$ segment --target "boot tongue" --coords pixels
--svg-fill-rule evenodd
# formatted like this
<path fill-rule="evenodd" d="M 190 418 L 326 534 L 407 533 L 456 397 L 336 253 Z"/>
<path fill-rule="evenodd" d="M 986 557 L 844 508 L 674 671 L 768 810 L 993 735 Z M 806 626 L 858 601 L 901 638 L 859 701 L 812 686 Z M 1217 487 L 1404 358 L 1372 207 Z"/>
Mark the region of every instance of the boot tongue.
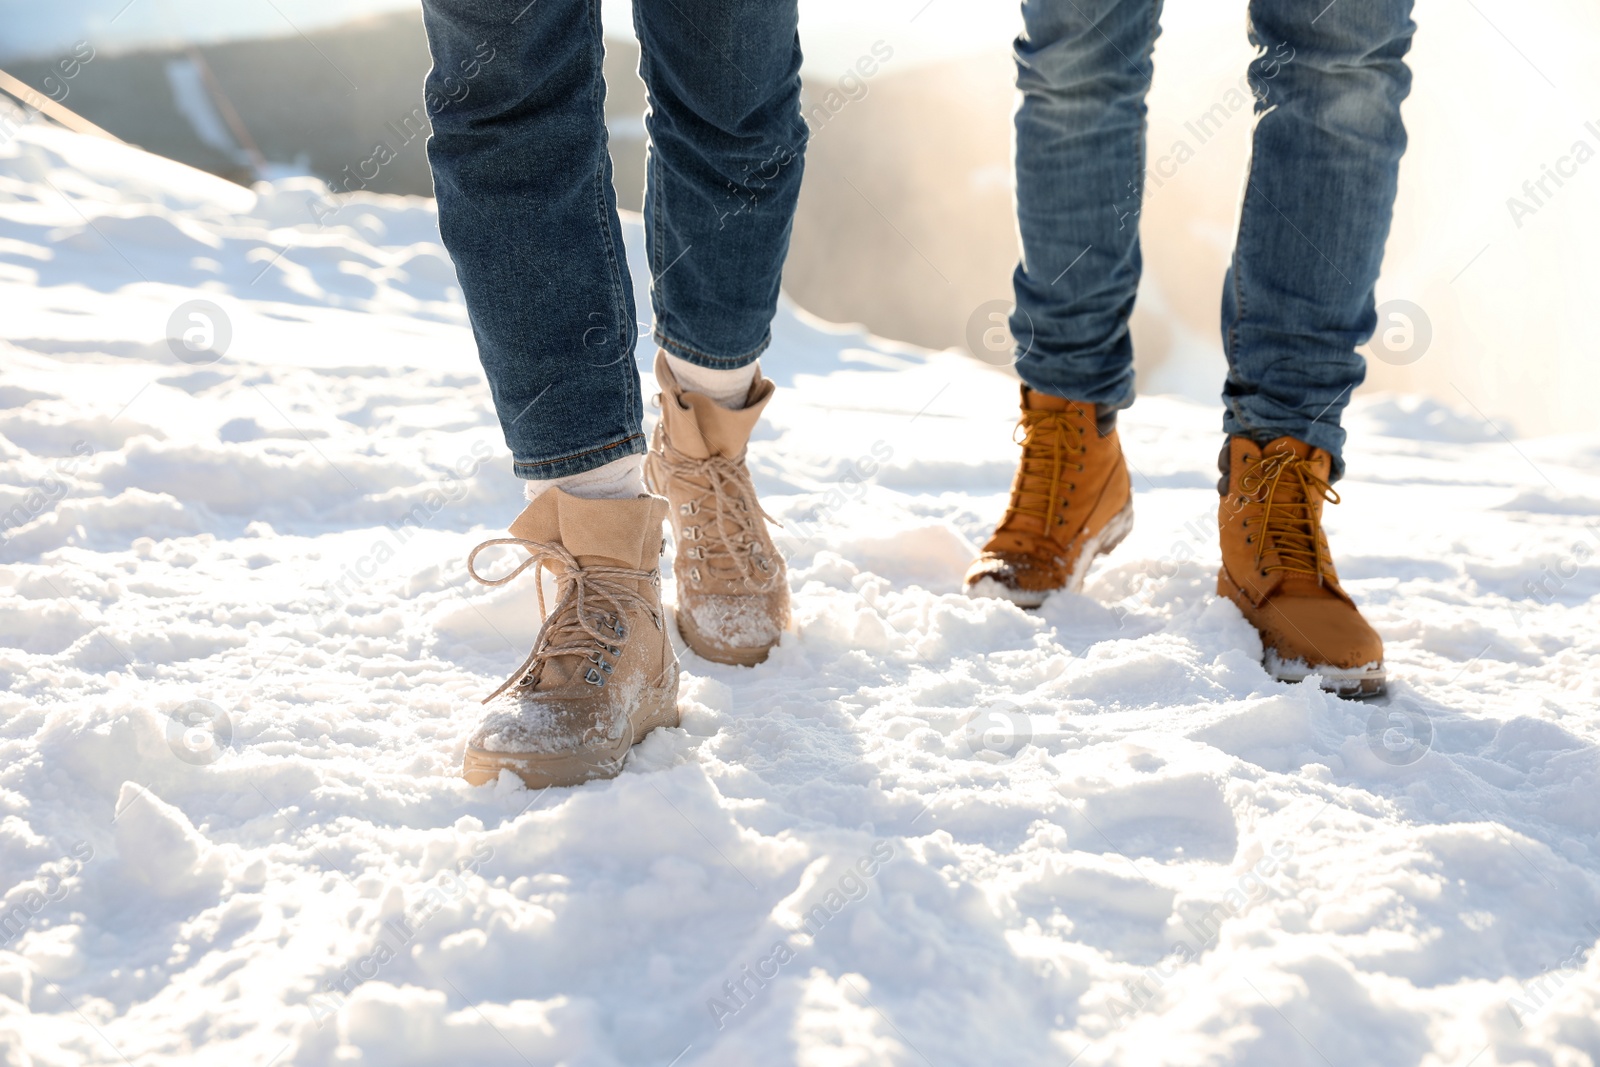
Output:
<path fill-rule="evenodd" d="M 1325 482 L 1331 474 L 1331 456 L 1326 452 L 1307 443 L 1284 435 L 1261 446 L 1263 458 L 1269 459 L 1275 456 L 1296 458 L 1310 461 L 1312 472 Z M 1333 594 L 1337 579 L 1330 567 L 1325 574 L 1325 581 L 1321 582 L 1314 575 L 1293 571 L 1283 572 L 1278 589 L 1281 594 L 1293 596 L 1316 596 Z M 1296 505 L 1295 515 L 1305 514 L 1302 504 L 1315 503 L 1313 510 L 1318 517 L 1317 529 L 1320 529 L 1321 502 L 1314 497 L 1308 498 L 1297 477 L 1284 477 L 1278 481 L 1274 499 L 1274 505 Z"/>
<path fill-rule="evenodd" d="M 754 427 L 775 390 L 771 381 L 759 379 L 753 384 L 747 406 L 736 411 L 724 408 L 708 397 L 695 393 L 681 393 L 675 398 L 669 395 L 665 399 L 666 403 L 680 402 L 689 409 L 678 413 L 687 416 L 680 420 L 669 420 L 668 432 L 676 448 L 695 458 L 705 458 L 711 455 L 737 457 L 744 452 Z M 686 441 L 693 447 L 684 447 Z"/>
<path fill-rule="evenodd" d="M 1095 423 L 1095 406 L 1074 401 L 1035 391 L 1024 385 L 1021 389 L 1021 406 L 1024 411 L 1064 413 L 1090 424 Z M 1048 458 L 1048 449 L 1025 456 L 1019 471 L 1019 487 L 1031 496 L 1048 497 L 1050 476 L 1040 473 L 1028 473 L 1028 464 L 1037 464 Z M 1051 529 L 1050 519 L 1029 513 L 1010 513 L 1005 524 L 1007 532 L 1048 537 Z M 1059 474 L 1061 484 L 1059 491 L 1063 498 L 1069 495 L 1065 489 L 1068 479 L 1066 473 L 1067 458 L 1063 458 L 1063 467 Z M 1026 550 L 1026 544 L 1020 540 L 1014 547 Z"/>
<path fill-rule="evenodd" d="M 1305 459 L 1320 451 L 1313 446 L 1307 443 L 1288 436 L 1284 436 L 1275 439 L 1262 446 L 1263 455 L 1267 456 L 1282 455 Z M 1322 457 L 1326 459 L 1326 452 Z"/>
<path fill-rule="evenodd" d="M 725 408 L 703 394 L 683 391 L 667 364 L 664 355 L 658 353 L 654 372 L 662 391 L 662 407 L 666 433 L 674 449 L 693 459 L 704 459 L 714 455 L 736 457 L 742 454 L 765 407 L 775 392 L 775 384 L 761 376 L 758 370 L 747 397 L 746 406 L 737 410 Z"/>
<path fill-rule="evenodd" d="M 577 497 L 553 487 L 540 494 L 509 526 L 510 535 L 532 541 L 559 544 L 575 557 L 580 567 L 615 566 L 651 570 L 657 566 L 662 545 L 662 526 L 667 514 L 667 501 L 663 497 L 645 496 L 622 500 L 594 500 Z M 545 659 L 542 670 L 545 684 L 559 686 L 567 684 L 586 668 L 584 657 L 574 654 Z M 551 562 L 548 568 L 559 575 L 566 569 L 560 562 Z M 643 593 L 645 580 L 625 582 Z"/>
<path fill-rule="evenodd" d="M 556 487 L 541 493 L 510 526 L 512 536 L 539 542 L 560 544 L 576 557 L 581 566 L 619 566 L 652 571 L 658 563 L 667 504 L 663 497 L 645 496 L 622 500 L 595 500 L 573 496 Z"/>
<path fill-rule="evenodd" d="M 1094 405 L 1077 402 L 1036 391 L 1024 385 L 1021 389 L 1021 405 L 1024 410 L 1064 412 L 1074 411 L 1080 414 L 1086 413 L 1089 421 L 1094 421 L 1095 412 Z"/>

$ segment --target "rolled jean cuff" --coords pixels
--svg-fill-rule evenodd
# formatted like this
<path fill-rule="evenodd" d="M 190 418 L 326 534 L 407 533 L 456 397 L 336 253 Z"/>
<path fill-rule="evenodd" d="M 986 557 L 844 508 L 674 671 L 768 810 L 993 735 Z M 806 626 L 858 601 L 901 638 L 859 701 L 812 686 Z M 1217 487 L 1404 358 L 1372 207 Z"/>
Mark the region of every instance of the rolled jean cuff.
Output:
<path fill-rule="evenodd" d="M 1245 426 L 1231 405 L 1224 410 L 1224 431 L 1229 437 L 1243 436 L 1263 445 L 1282 436 L 1290 437 L 1326 451 L 1332 459 L 1330 483 L 1339 481 L 1346 473 L 1342 452 L 1348 434 L 1337 423 L 1324 420 L 1295 420 L 1280 418 L 1252 419 L 1252 426 Z M 1246 418 L 1253 414 L 1247 411 Z"/>
<path fill-rule="evenodd" d="M 1103 375 L 1099 384 L 1088 382 L 1083 374 L 1074 372 L 1062 373 L 1060 369 L 1042 361 L 1030 360 L 1026 356 L 1014 365 L 1024 384 L 1034 391 L 1079 403 L 1093 403 L 1103 412 L 1114 412 L 1130 408 L 1136 397 L 1135 380 L 1131 365 L 1125 370 L 1116 372 L 1108 378 Z"/>
<path fill-rule="evenodd" d="M 672 355 L 692 364 L 710 369 L 738 369 L 754 363 L 771 344 L 770 328 L 753 349 L 746 353 L 734 356 L 720 356 L 710 354 L 668 336 L 658 326 L 653 329 L 653 341 Z"/>
<path fill-rule="evenodd" d="M 513 472 L 521 479 L 550 479 L 584 473 L 627 456 L 644 454 L 648 450 L 645 435 L 639 432 L 601 446 L 550 460 L 529 460 L 514 458 Z"/>

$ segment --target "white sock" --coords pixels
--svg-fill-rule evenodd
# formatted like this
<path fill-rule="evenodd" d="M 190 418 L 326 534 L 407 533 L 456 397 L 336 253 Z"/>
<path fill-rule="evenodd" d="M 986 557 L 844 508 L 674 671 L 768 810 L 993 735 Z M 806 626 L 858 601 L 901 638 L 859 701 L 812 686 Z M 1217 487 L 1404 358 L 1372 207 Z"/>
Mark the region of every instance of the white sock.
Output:
<path fill-rule="evenodd" d="M 530 502 L 547 489 L 557 487 L 574 496 L 592 499 L 632 499 L 647 493 L 642 477 L 643 455 L 629 455 L 585 472 L 551 479 L 525 479 L 525 496 Z"/>
<path fill-rule="evenodd" d="M 745 408 L 750 388 L 759 373 L 759 361 L 734 369 L 716 369 L 703 367 L 689 362 L 663 349 L 668 366 L 683 391 L 697 393 L 707 396 L 720 406 L 732 410 L 739 410 Z"/>

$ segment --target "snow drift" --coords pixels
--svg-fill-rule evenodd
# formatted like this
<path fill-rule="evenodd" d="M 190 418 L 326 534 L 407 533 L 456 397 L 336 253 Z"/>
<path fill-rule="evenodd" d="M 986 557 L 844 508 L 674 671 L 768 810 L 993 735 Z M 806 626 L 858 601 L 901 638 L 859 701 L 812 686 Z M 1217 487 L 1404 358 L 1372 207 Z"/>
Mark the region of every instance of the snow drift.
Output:
<path fill-rule="evenodd" d="M 1329 526 L 1348 583 L 1388 642 L 1391 697 L 1361 705 L 1267 679 L 1254 632 L 1213 593 L 1216 409 L 1146 396 L 1122 420 L 1136 483 L 1137 530 L 1086 584 L 1035 613 L 957 595 L 962 566 L 1000 511 L 1013 460 L 1011 379 L 956 354 L 919 352 L 783 309 L 764 368 L 783 387 L 751 455 L 766 506 L 784 521 L 797 625 L 761 669 L 723 668 L 686 656 L 682 728 L 652 734 L 617 780 L 539 794 L 455 777 L 480 696 L 521 656 L 537 625 L 527 590 L 477 588 L 462 571 L 467 548 L 504 526 L 520 505 L 428 201 L 360 196 L 333 206 L 310 184 L 243 190 L 133 150 L 30 125 L 0 149 L 0 510 L 5 522 L 0 592 L 0 1063 L 25 1064 L 930 1064 L 1578 1064 L 1600 1059 L 1599 671 L 1600 435 L 1509 441 L 1475 414 L 1403 397 L 1367 399 L 1354 408 L 1350 474 Z"/>

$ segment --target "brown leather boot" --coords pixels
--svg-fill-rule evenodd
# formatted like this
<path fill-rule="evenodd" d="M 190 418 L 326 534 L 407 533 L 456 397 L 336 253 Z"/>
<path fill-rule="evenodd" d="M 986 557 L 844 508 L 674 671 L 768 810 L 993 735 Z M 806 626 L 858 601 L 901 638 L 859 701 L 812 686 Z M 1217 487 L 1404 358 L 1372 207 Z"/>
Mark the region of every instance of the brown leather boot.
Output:
<path fill-rule="evenodd" d="M 1097 426 L 1096 407 L 1039 393 L 1023 385 L 1020 430 L 1023 453 L 1005 516 L 964 578 L 968 595 L 1005 598 L 1025 607 L 1038 607 L 1052 591 L 1080 591 L 1090 563 L 1096 556 L 1110 552 L 1131 530 L 1133 518 L 1130 480 L 1115 427 L 1102 436 Z"/>
<path fill-rule="evenodd" d="M 656 726 L 677 726 L 678 664 L 665 629 L 660 597 L 659 559 L 667 501 L 650 495 L 627 500 L 590 500 L 552 488 L 539 495 L 510 526 L 510 536 L 478 544 L 467 560 L 470 575 L 486 585 L 503 585 L 532 567 L 541 616 L 545 609 L 541 571 L 548 569 L 556 579 L 559 595 L 524 663 L 484 701 L 490 709 L 467 745 L 462 775 L 473 785 L 495 780 L 502 768 L 514 771 L 531 788 L 574 784 L 619 773 L 630 748 Z M 500 543 L 524 548 L 529 557 L 503 578 L 485 579 L 473 567 L 479 551 Z"/>
<path fill-rule="evenodd" d="M 748 666 L 763 662 L 790 622 L 790 602 L 785 563 L 771 539 L 745 460 L 747 440 L 775 390 L 772 382 L 757 375 L 744 408 L 730 411 L 702 394 L 682 391 L 661 353 L 654 364 L 662 411 L 645 464 L 645 479 L 651 490 L 668 498 L 676 548 L 674 567 L 678 601 L 675 613 L 680 634 L 691 649 L 706 659 L 719 663 Z"/>
<path fill-rule="evenodd" d="M 1264 666 L 1277 681 L 1298 682 L 1313 672 L 1320 676 L 1322 688 L 1345 697 L 1376 696 L 1386 688 L 1382 641 L 1339 584 L 1321 521 L 1324 502 L 1337 503 L 1340 499 L 1329 483 L 1332 459 L 1327 452 L 1286 435 L 1263 446 L 1243 437 L 1231 437 L 1227 447 L 1227 492 L 1218 508 L 1222 561 L 1218 579 L 1218 594 L 1232 599 L 1260 633 L 1265 650 Z"/>

